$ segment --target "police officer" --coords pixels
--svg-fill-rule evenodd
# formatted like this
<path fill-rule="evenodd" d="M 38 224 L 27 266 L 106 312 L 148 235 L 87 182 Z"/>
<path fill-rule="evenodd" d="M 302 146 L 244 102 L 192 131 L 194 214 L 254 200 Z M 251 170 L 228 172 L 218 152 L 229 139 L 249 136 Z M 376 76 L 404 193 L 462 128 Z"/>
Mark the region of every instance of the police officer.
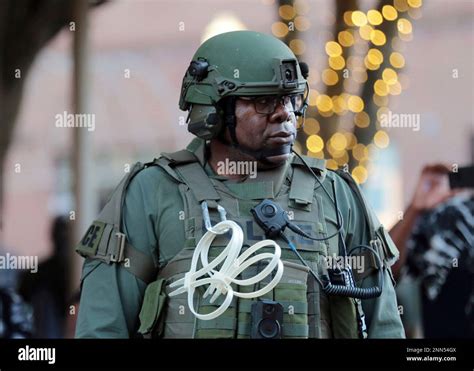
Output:
<path fill-rule="evenodd" d="M 77 250 L 85 259 L 82 277 L 82 291 L 76 337 L 123 338 L 135 336 L 173 338 L 399 338 L 404 336 L 396 301 L 390 267 L 399 255 L 395 246 L 365 201 L 358 187 L 347 173 L 328 171 L 321 160 L 292 153 L 297 117 L 304 115 L 308 93 L 307 70 L 284 43 L 268 35 L 249 31 L 223 33 L 204 42 L 196 52 L 183 79 L 179 108 L 188 111 L 188 128 L 196 137 L 185 150 L 164 154 L 148 164 L 137 163 L 117 187 L 108 203 L 80 241 Z M 262 275 L 271 262 L 275 263 L 270 274 Z M 255 247 L 255 254 L 244 257 L 246 251 Z"/>

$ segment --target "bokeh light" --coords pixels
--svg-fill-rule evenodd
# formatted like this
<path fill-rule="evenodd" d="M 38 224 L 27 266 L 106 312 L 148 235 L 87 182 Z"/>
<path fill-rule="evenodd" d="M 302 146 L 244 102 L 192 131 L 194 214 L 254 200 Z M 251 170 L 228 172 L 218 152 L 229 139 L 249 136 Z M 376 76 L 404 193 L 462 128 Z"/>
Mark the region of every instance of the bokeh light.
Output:
<path fill-rule="evenodd" d="M 362 166 L 359 165 L 354 168 L 351 173 L 352 176 L 357 183 L 362 184 L 366 182 L 368 177 L 368 172 L 366 168 Z"/>
<path fill-rule="evenodd" d="M 348 102 L 348 108 L 353 112 L 361 112 L 364 108 L 364 102 L 360 97 L 353 95 L 349 97 Z"/>
<path fill-rule="evenodd" d="M 334 57 L 329 57 L 329 66 L 334 70 L 340 70 L 344 68 L 345 66 L 345 61 L 343 57 L 341 56 L 338 56 Z"/>
<path fill-rule="evenodd" d="M 340 56 L 342 53 L 342 48 L 337 42 L 333 41 L 330 41 L 326 43 L 325 50 L 328 55 L 328 56 L 333 57 Z"/>
<path fill-rule="evenodd" d="M 339 32 L 338 37 L 338 42 L 344 47 L 349 47 L 353 45 L 354 43 L 354 38 L 351 32 L 350 32 L 346 30 L 344 31 Z"/>
<path fill-rule="evenodd" d="M 383 16 L 386 20 L 391 21 L 395 20 L 398 16 L 398 12 L 397 11 L 393 6 L 389 5 L 385 5 L 384 7 L 383 5 L 382 12 Z"/>
<path fill-rule="evenodd" d="M 316 153 L 322 151 L 324 147 L 324 143 L 321 137 L 317 135 L 310 135 L 307 139 L 306 143 L 306 147 L 311 151 Z"/>
<path fill-rule="evenodd" d="M 389 138 L 388 134 L 384 131 L 382 130 L 378 130 L 374 136 L 374 143 L 377 147 L 381 148 L 385 148 L 388 147 L 390 141 Z"/>
<path fill-rule="evenodd" d="M 373 30 L 370 35 L 370 39 L 373 44 L 379 46 L 384 45 L 386 42 L 386 37 L 384 33 L 382 31 L 378 30 Z"/>
<path fill-rule="evenodd" d="M 360 27 L 366 25 L 367 23 L 367 18 L 365 14 L 361 11 L 360 11 L 356 10 L 358 11 L 353 11 L 351 15 L 351 19 L 353 24 Z"/>
<path fill-rule="evenodd" d="M 283 38 L 284 37 L 288 34 L 289 30 L 287 25 L 285 23 L 281 22 L 276 22 L 271 25 L 272 34 L 275 36 L 279 38 Z"/>
<path fill-rule="evenodd" d="M 322 74 L 322 80 L 326 85 L 331 86 L 336 85 L 339 80 L 339 78 L 337 74 L 334 70 L 330 69 L 325 69 Z"/>
<path fill-rule="evenodd" d="M 316 100 L 316 105 L 319 111 L 326 112 L 330 111 L 333 107 L 333 103 L 331 98 L 327 95 L 323 94 L 321 95 L 319 95 Z"/>
<path fill-rule="evenodd" d="M 296 12 L 293 6 L 289 5 L 284 5 L 279 7 L 279 13 L 280 17 L 286 20 L 290 20 L 294 18 L 296 14 Z"/>
<path fill-rule="evenodd" d="M 379 11 L 375 10 L 369 10 L 367 14 L 367 18 L 369 23 L 373 25 L 379 25 L 383 22 L 383 18 L 381 13 Z"/>
<path fill-rule="evenodd" d="M 370 118 L 368 114 L 365 112 L 360 112 L 354 115 L 354 123 L 357 127 L 361 128 L 365 128 L 369 126 L 370 122 Z"/>
<path fill-rule="evenodd" d="M 290 41 L 289 46 L 295 55 L 300 55 L 304 54 L 305 50 L 306 50 L 306 46 L 304 41 L 300 39 L 294 39 Z"/>
<path fill-rule="evenodd" d="M 374 65 L 379 65 L 383 62 L 384 58 L 382 53 L 380 50 L 373 48 L 368 51 L 367 58 L 370 63 Z"/>
<path fill-rule="evenodd" d="M 390 63 L 393 67 L 398 68 L 403 68 L 405 64 L 405 60 L 402 54 L 397 52 L 392 52 L 390 56 Z"/>

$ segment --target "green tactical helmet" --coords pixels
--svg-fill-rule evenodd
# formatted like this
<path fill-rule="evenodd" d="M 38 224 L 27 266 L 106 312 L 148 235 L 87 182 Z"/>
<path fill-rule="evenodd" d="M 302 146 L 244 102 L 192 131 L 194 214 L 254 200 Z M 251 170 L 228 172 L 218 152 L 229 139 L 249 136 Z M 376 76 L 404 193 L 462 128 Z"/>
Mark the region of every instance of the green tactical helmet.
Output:
<path fill-rule="evenodd" d="M 194 134 L 204 139 L 211 139 L 222 127 L 222 118 L 216 110 L 216 106 L 224 97 L 239 96 L 304 94 L 307 83 L 302 73 L 297 59 L 289 47 L 281 41 L 269 35 L 251 31 L 236 31 L 217 35 L 204 42 L 195 53 L 183 79 L 179 104 L 180 110 L 190 110 L 188 129 Z"/>

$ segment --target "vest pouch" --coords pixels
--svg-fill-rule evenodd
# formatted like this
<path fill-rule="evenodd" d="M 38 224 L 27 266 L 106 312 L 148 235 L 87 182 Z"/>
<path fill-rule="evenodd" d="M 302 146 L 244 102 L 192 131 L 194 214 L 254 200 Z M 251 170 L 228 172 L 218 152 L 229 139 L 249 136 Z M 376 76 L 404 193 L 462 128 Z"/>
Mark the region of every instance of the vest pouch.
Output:
<path fill-rule="evenodd" d="M 388 271 L 393 284 L 395 285 L 395 281 L 392 273 L 390 267 L 398 258 L 399 252 L 384 227 L 381 226 L 375 230 L 376 243 L 371 245 L 377 252 L 383 264 Z M 366 249 L 359 249 L 354 252 L 354 256 L 361 260 L 362 270 L 353 269 L 354 278 L 357 284 L 361 284 L 363 279 L 377 271 L 380 267 L 374 255 Z"/>
<path fill-rule="evenodd" d="M 139 315 L 140 325 L 138 332 L 142 334 L 145 338 L 158 337 L 162 334 L 163 328 L 163 311 L 167 297 L 164 292 L 164 279 L 158 279 L 147 286 L 141 310 Z"/>
<path fill-rule="evenodd" d="M 185 338 L 193 338 L 196 324 L 196 317 L 193 315 L 188 306 L 188 296 L 187 291 L 174 297 L 167 297 L 167 301 L 165 317 L 164 321 L 163 338 L 176 338 L 180 339 Z M 184 275 L 189 269 L 191 262 L 191 258 L 185 257 L 186 258 L 174 260 L 169 266 L 173 265 L 173 270 L 174 274 L 166 280 L 166 286 L 165 290 L 166 294 L 167 295 L 176 289 L 168 286 L 173 282 L 184 277 Z M 196 292 L 194 296 L 194 308 L 196 308 L 198 303 L 198 292 Z M 192 251 L 188 251 L 183 248 L 183 252 L 193 253 Z"/>
<path fill-rule="evenodd" d="M 272 291 L 261 297 L 252 300 L 248 299 L 239 299 L 238 327 L 237 338 L 249 338 L 251 331 L 251 312 L 252 304 L 257 300 L 266 299 L 275 301 L 279 303 L 283 306 L 283 311 L 282 338 L 308 338 L 309 333 L 308 326 L 308 309 L 307 292 L 308 268 L 299 264 L 284 261 L 284 270 L 283 275 L 279 283 Z M 247 289 L 242 291 L 253 291 L 253 287 L 247 287 Z"/>
<path fill-rule="evenodd" d="M 191 311 L 188 305 L 188 294 L 187 292 L 171 297 L 167 295 L 177 288 L 170 288 L 171 283 L 184 277 L 185 273 L 189 271 L 194 248 L 190 247 L 186 247 L 161 270 L 160 275 L 166 279 L 163 288 L 164 292 L 167 297 L 163 322 L 164 322 L 162 338 L 235 338 L 237 311 L 236 313 L 237 302 L 237 298 L 233 299 L 228 309 L 217 318 L 210 320 L 198 320 Z M 217 309 L 225 299 L 225 295 L 220 295 L 212 304 L 210 301 L 211 295 L 203 299 L 203 295 L 208 286 L 197 288 L 194 294 L 193 304 L 196 311 L 201 314 L 207 314 Z M 222 250 L 223 246 L 211 246 L 209 253 L 209 261 L 212 261 Z"/>
<path fill-rule="evenodd" d="M 211 320 L 197 320 L 196 325 L 195 338 L 235 338 L 235 336 L 237 325 L 237 298 L 234 297 L 229 307 L 218 317 Z M 207 314 L 216 310 L 225 300 L 226 296 L 222 294 L 212 304 L 210 301 L 211 295 L 203 299 L 204 288 L 200 286 L 199 295 L 197 292 L 195 296 L 199 296 L 199 306 L 198 313 L 203 314 Z M 205 286 L 206 290 L 209 286 Z"/>
<path fill-rule="evenodd" d="M 281 280 L 274 290 L 274 300 L 280 303 L 284 307 L 283 326 L 283 338 L 308 338 L 309 334 L 308 319 L 308 304 L 307 295 L 308 287 L 307 285 L 309 269 L 302 265 L 286 261 L 284 263 L 284 273 Z"/>
<path fill-rule="evenodd" d="M 396 281 L 393 275 L 393 273 L 390 267 L 399 259 L 399 252 L 395 244 L 392 240 L 386 229 L 382 225 L 377 229 L 376 233 L 379 239 L 382 243 L 382 254 L 381 258 L 384 263 L 386 267 L 390 277 L 393 285 L 396 286 Z"/>
<path fill-rule="evenodd" d="M 179 254 L 160 270 L 158 277 L 163 281 L 162 284 L 161 292 L 166 298 L 166 304 L 160 319 L 162 323 L 162 329 L 160 333 L 160 337 L 165 338 L 193 338 L 194 330 L 196 319 L 188 307 L 187 292 L 171 297 L 168 294 L 176 289 L 169 287 L 171 283 L 182 278 L 189 269 L 193 252 L 193 249 L 184 248 Z M 195 296 L 194 306 L 196 309 L 196 295 Z"/>
<path fill-rule="evenodd" d="M 196 325 L 194 337 L 197 338 L 235 338 L 235 335 L 237 327 L 237 297 L 234 296 L 229 307 L 219 316 L 211 320 L 196 320 Z M 208 314 L 218 309 L 225 300 L 226 295 L 222 294 L 212 303 L 210 303 L 211 295 L 210 295 L 203 299 L 203 295 L 208 286 L 208 285 L 197 288 L 195 295 L 198 304 L 196 305 L 198 314 Z M 225 247 L 225 245 L 220 245 L 218 240 L 222 236 L 217 236 L 209 250 L 209 261 L 214 260 L 222 251 Z M 223 242 L 227 242 L 228 238 L 227 236 Z M 231 286 L 235 291 L 236 289 L 235 285 Z"/>

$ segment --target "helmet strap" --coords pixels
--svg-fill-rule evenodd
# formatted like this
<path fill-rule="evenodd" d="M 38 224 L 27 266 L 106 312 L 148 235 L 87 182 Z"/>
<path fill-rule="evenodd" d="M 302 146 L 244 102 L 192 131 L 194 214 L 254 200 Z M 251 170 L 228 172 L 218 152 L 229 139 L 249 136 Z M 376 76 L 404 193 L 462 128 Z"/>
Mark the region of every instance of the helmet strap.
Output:
<path fill-rule="evenodd" d="M 228 96 L 224 101 L 224 127 L 228 127 L 230 134 L 233 147 L 238 147 L 239 145 L 236 134 L 236 118 L 235 114 L 236 100 L 237 98 L 234 96 Z M 226 131 L 224 129 L 222 137 Z"/>

